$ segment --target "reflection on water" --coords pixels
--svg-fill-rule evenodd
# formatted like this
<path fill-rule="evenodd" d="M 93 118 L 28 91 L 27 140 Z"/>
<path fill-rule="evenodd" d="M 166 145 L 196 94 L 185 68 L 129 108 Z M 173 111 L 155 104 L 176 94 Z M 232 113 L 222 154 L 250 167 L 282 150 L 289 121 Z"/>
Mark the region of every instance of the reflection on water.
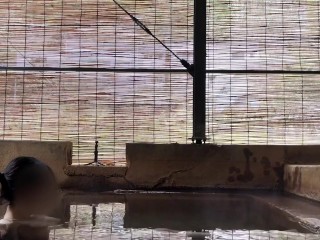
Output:
<path fill-rule="evenodd" d="M 63 220 L 67 222 L 65 225 L 52 229 L 50 233 L 50 239 L 232 239 L 236 240 L 255 239 L 320 239 L 319 235 L 309 233 L 297 223 L 290 220 L 281 212 L 263 203 L 246 196 L 221 194 L 217 195 L 191 194 L 127 194 L 117 198 L 103 197 L 96 199 L 79 199 L 65 200 Z"/>

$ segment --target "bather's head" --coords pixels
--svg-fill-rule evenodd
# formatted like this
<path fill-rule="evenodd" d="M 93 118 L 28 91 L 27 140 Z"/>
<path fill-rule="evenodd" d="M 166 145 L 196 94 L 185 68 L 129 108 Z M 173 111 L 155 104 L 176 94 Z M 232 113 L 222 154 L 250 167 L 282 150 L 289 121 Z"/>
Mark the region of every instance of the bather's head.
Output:
<path fill-rule="evenodd" d="M 54 206 L 58 188 L 53 172 L 46 164 L 32 157 L 18 157 L 10 162 L 5 169 L 3 173 L 0 174 L 1 192 L 1 197 L 7 201 L 12 209 L 15 209 L 19 216 L 48 214 Z"/>

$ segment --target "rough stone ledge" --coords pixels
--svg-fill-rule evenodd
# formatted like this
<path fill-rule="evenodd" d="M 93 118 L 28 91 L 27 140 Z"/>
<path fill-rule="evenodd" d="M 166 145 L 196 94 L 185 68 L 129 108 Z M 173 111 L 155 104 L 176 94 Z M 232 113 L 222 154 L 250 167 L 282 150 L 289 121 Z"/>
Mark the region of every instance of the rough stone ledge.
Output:
<path fill-rule="evenodd" d="M 127 171 L 127 167 L 109 167 L 83 166 L 74 166 L 70 165 L 72 166 L 67 166 L 64 170 L 65 174 L 71 177 L 74 176 L 88 176 L 86 177 L 95 176 L 114 177 L 124 177 Z"/>
<path fill-rule="evenodd" d="M 284 172 L 284 189 L 288 192 L 300 196 L 314 200 L 320 201 L 320 165 L 286 165 Z"/>
<path fill-rule="evenodd" d="M 72 142 L 54 141 L 9 141 L 5 140 L 0 142 L 0 154 L 1 158 L 0 165 L 1 172 L 9 162 L 13 159 L 20 156 L 29 156 L 37 158 L 43 161 L 49 165 L 53 171 L 56 177 L 58 182 L 61 184 L 68 179 L 68 176 L 64 173 L 63 169 L 68 165 L 72 163 Z"/>
<path fill-rule="evenodd" d="M 0 153 L 2 157 L 0 165 L 2 169 L 12 158 L 23 155 L 34 156 L 46 162 L 53 170 L 62 187 L 93 191 L 103 191 L 117 189 L 171 190 L 236 189 L 254 190 L 258 189 L 273 190 L 284 190 L 311 199 L 320 201 L 320 150 L 320 146 L 268 146 L 240 145 L 220 146 L 208 144 L 204 145 L 188 144 L 151 144 L 141 143 L 127 144 L 127 167 L 104 167 L 82 166 L 72 166 L 72 142 L 8 141 L 0 141 Z M 289 163 L 298 164 L 303 162 L 309 164 L 319 164 L 319 165 L 287 165 L 284 169 L 284 165 Z"/>
<path fill-rule="evenodd" d="M 302 226 L 310 231 L 314 233 L 320 234 L 320 203 L 308 200 L 289 194 L 280 195 L 270 194 L 265 194 L 259 195 L 255 194 L 251 194 L 252 197 L 265 203 L 273 207 L 278 209 L 284 213 L 290 218 L 297 222 Z"/>
<path fill-rule="evenodd" d="M 126 179 L 139 188 L 152 189 L 184 188 L 197 189 L 266 189 L 273 190 L 282 188 L 284 158 L 284 151 L 282 146 L 220 146 L 209 144 L 204 145 L 188 144 L 144 144 L 127 144 L 127 149 L 126 153 L 128 168 Z"/>
<path fill-rule="evenodd" d="M 71 189 L 75 189 L 89 191 L 93 192 L 98 191 L 102 191 L 118 189 L 134 189 L 135 185 L 126 179 L 127 167 L 107 167 L 85 166 L 68 166 L 64 169 L 64 173 L 68 176 L 68 179 L 62 184 L 62 188 Z"/>

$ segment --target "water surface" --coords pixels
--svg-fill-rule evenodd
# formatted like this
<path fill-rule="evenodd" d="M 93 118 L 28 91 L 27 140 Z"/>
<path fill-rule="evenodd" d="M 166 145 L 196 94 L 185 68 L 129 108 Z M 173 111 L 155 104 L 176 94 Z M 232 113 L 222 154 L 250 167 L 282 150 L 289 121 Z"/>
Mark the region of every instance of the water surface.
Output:
<path fill-rule="evenodd" d="M 65 226 L 53 229 L 50 234 L 50 239 L 232 239 L 236 240 L 255 239 L 320 239 L 319 235 L 312 234 L 298 223 L 292 220 L 280 210 L 273 208 L 259 200 L 243 195 L 217 194 L 127 194 L 126 195 L 89 198 L 70 198 L 66 200 L 63 209 L 63 215 Z"/>

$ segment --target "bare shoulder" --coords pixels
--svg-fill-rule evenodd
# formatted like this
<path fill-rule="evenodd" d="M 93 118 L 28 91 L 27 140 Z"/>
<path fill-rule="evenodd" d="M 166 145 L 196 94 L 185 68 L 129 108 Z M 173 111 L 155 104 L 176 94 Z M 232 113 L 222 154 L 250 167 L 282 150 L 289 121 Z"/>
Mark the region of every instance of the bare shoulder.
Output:
<path fill-rule="evenodd" d="M 9 227 L 9 226 L 13 223 L 5 219 L 0 219 L 0 240 L 5 239 L 4 237 L 5 237 L 8 231 Z"/>

